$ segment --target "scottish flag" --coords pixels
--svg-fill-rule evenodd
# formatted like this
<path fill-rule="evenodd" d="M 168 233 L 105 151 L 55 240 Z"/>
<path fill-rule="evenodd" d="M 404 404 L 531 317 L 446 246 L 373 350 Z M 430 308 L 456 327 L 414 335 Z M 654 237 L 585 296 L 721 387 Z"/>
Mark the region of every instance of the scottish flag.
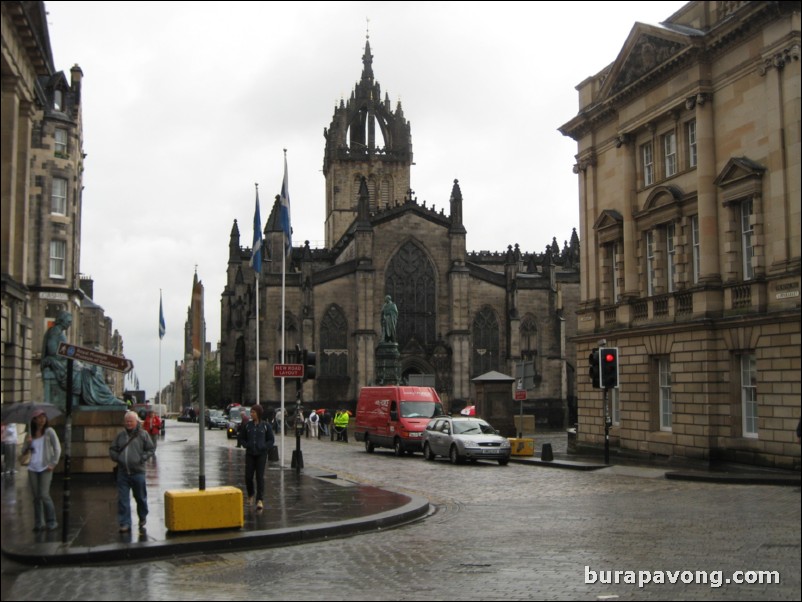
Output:
<path fill-rule="evenodd" d="M 292 232 L 290 218 L 290 199 L 288 189 L 288 172 L 286 154 L 285 150 L 285 156 L 284 175 L 281 192 L 280 200 L 281 204 L 280 209 L 280 222 L 282 230 L 284 234 L 285 250 L 285 254 L 289 254 L 292 248 L 291 235 Z"/>
<path fill-rule="evenodd" d="M 159 322 L 159 338 L 162 340 L 166 332 L 166 326 L 164 317 L 163 312 L 163 308 L 161 292 L 160 293 L 160 299 Z"/>

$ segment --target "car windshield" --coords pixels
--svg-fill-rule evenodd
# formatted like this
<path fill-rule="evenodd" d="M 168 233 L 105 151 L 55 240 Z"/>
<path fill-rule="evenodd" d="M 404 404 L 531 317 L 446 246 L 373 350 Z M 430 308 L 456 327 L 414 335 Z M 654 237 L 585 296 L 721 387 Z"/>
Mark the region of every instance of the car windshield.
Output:
<path fill-rule="evenodd" d="M 466 420 L 456 421 L 453 422 L 453 434 L 495 434 L 495 430 L 486 422 L 479 420 Z"/>
<path fill-rule="evenodd" d="M 401 401 L 401 417 L 408 418 L 432 418 L 438 416 L 444 415 L 443 409 L 441 404 L 436 402 L 410 401 Z"/>
<path fill-rule="evenodd" d="M 210 413 L 210 418 L 221 417 L 222 415 L 222 411 L 218 410 L 211 410 Z"/>

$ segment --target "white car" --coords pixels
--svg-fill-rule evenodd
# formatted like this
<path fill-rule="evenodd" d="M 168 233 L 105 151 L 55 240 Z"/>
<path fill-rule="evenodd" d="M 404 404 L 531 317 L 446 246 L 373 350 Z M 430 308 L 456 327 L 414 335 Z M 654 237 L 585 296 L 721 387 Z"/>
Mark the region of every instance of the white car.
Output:
<path fill-rule="evenodd" d="M 453 464 L 462 463 L 466 458 L 474 461 L 480 459 L 497 460 L 501 466 L 508 464 L 511 454 L 511 446 L 508 439 L 499 435 L 493 427 L 481 418 L 462 416 L 444 416 L 431 419 L 423 434 L 423 455 L 428 460 L 434 460 L 436 456 L 448 457 Z"/>

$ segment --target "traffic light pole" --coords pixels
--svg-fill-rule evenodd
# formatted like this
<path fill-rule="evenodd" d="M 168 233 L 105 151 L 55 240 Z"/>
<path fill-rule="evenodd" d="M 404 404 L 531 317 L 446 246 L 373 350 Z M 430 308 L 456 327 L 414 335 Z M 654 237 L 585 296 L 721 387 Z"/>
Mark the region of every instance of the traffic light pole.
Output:
<path fill-rule="evenodd" d="M 301 434 L 304 428 L 304 421 L 301 417 L 302 407 L 302 379 L 297 379 L 296 402 L 294 422 L 294 426 L 296 441 L 296 447 L 292 455 L 291 468 L 295 468 L 296 474 L 300 474 L 303 465 L 303 458 L 301 448 Z"/>
<path fill-rule="evenodd" d="M 604 449 L 604 461 L 606 465 L 609 465 L 609 434 L 611 423 L 608 399 L 609 388 L 605 387 L 604 390 L 604 430 L 605 434 Z"/>

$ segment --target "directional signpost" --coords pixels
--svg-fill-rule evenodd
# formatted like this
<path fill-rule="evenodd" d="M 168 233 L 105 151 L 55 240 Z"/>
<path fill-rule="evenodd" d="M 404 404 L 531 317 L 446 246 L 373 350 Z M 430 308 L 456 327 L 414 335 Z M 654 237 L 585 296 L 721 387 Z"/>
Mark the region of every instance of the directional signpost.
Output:
<path fill-rule="evenodd" d="M 69 516 L 71 507 L 71 436 L 72 418 L 73 360 L 76 360 L 125 373 L 130 372 L 133 368 L 132 360 L 108 354 L 87 348 L 63 342 L 59 346 L 57 355 L 67 358 L 66 411 L 65 436 L 65 455 L 63 493 L 63 515 L 62 522 L 63 526 L 62 541 L 66 543 L 68 539 Z"/>
<path fill-rule="evenodd" d="M 121 372 L 126 373 L 130 372 L 133 368 L 133 364 L 132 360 L 63 342 L 59 346 L 57 354 L 71 360 L 77 360 Z"/>

